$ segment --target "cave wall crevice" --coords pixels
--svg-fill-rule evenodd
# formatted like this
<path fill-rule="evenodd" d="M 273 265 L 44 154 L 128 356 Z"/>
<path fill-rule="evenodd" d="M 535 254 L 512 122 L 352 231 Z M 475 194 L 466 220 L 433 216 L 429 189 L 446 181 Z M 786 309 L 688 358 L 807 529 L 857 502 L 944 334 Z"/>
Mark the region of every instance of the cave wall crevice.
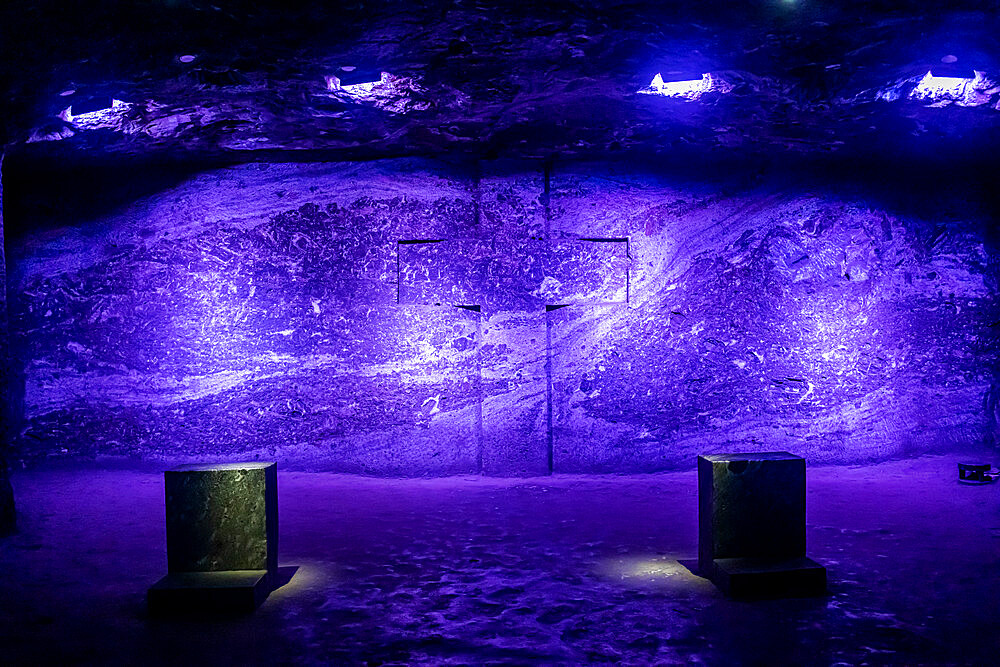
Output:
<path fill-rule="evenodd" d="M 16 412 L 11 402 L 12 367 L 10 353 L 7 305 L 7 291 L 3 199 L 4 152 L 0 150 L 0 284 L 3 288 L 0 292 L 0 403 L 3 407 L 0 416 L 0 537 L 13 531 L 16 525 L 16 510 L 13 492 L 9 477 L 8 459 L 10 447 L 15 429 Z"/>

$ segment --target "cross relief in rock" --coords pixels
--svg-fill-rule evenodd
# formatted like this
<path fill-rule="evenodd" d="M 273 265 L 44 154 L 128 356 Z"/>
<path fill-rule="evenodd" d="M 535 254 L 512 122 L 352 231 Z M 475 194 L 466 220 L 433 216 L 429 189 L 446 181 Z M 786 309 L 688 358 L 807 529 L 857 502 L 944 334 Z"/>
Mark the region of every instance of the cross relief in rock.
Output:
<path fill-rule="evenodd" d="M 523 474 L 539 474 L 553 470 L 553 370 L 555 357 L 560 354 L 558 336 L 553 336 L 554 311 L 566 307 L 596 307 L 629 302 L 629 243 L 627 238 L 565 238 L 553 240 L 535 238 L 505 239 L 407 239 L 398 241 L 398 303 L 403 306 L 458 307 L 478 313 L 476 344 L 480 407 L 478 421 L 480 470 L 487 473 L 516 471 Z"/>
<path fill-rule="evenodd" d="M 593 305 L 628 302 L 629 256 L 628 238 L 573 238 L 548 240 L 530 239 L 463 239 L 403 240 L 398 243 L 399 280 L 398 303 L 406 305 L 478 305 L 487 312 L 544 310 L 546 306 L 579 304 Z"/>

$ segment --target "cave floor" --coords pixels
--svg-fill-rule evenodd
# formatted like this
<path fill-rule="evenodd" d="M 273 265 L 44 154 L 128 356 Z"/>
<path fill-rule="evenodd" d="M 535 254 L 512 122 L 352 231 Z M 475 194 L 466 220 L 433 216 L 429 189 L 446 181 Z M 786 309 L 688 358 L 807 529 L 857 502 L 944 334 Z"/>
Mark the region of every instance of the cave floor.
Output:
<path fill-rule="evenodd" d="M 691 472 L 628 476 L 563 476 L 529 479 L 452 478 L 419 480 L 390 480 L 321 473 L 279 472 L 280 564 L 299 569 L 253 616 L 231 619 L 153 620 L 145 615 L 145 589 L 165 573 L 162 475 L 153 471 L 93 468 L 18 472 L 13 477 L 20 510 L 20 533 L 0 542 L 0 664 L 233 664 L 316 663 L 341 664 L 575 664 L 593 662 L 644 664 L 995 664 L 1000 651 L 1000 486 L 968 487 L 957 484 L 955 455 L 918 457 L 873 465 L 811 467 L 808 472 L 808 554 L 828 567 L 830 595 L 815 599 L 732 601 L 676 563 L 697 554 L 696 474 Z"/>

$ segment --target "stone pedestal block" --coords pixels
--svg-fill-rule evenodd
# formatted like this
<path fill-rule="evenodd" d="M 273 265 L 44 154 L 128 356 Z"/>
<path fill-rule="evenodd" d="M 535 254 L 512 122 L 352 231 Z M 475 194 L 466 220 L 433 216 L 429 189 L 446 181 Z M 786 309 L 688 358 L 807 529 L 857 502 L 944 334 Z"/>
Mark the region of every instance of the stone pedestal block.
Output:
<path fill-rule="evenodd" d="M 717 558 L 758 557 L 796 557 L 805 555 L 805 459 L 785 452 L 757 454 L 724 454 L 698 457 L 699 495 L 699 561 L 704 568 Z"/>
<path fill-rule="evenodd" d="M 234 571 L 169 573 L 149 589 L 147 598 L 150 611 L 153 615 L 232 614 L 241 614 L 253 612 L 267 597 L 271 589 L 271 578 L 266 570 L 232 570 Z"/>
<path fill-rule="evenodd" d="M 260 604 L 269 592 L 269 583 L 277 570 L 277 479 L 275 463 L 252 462 L 209 465 L 187 465 L 165 472 L 168 575 L 150 589 L 148 599 L 151 611 L 162 612 L 190 609 L 224 611 L 248 611 Z"/>
<path fill-rule="evenodd" d="M 736 598 L 757 598 L 798 597 L 819 595 L 826 591 L 826 571 L 824 567 L 807 557 L 788 559 L 762 558 L 745 558 L 715 559 L 710 579 L 727 595 Z"/>
<path fill-rule="evenodd" d="M 806 557 L 805 518 L 805 459 L 786 452 L 745 454 L 723 454 L 698 457 L 699 502 L 699 570 L 726 592 L 735 596 L 784 595 L 808 595 L 822 593 L 826 585 L 825 569 Z"/>
<path fill-rule="evenodd" d="M 211 465 L 187 465 L 165 472 L 168 568 L 170 572 L 196 572 L 238 570 L 267 570 L 273 572 L 277 567 L 277 492 L 276 464 L 255 462 Z"/>

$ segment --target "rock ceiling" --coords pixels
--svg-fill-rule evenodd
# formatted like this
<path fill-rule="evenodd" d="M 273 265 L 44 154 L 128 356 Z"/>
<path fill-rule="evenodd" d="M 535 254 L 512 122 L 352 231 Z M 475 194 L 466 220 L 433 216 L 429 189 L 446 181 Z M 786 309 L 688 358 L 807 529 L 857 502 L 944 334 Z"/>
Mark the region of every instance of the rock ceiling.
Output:
<path fill-rule="evenodd" d="M 771 0 L 764 2 L 550 2 L 535 6 L 470 0 L 333 4 L 255 0 L 213 4 L 208 0 L 66 3 L 9 2 L 0 12 L 6 109 L 3 126 L 4 142 L 59 154 L 144 155 L 148 154 L 229 155 L 236 159 L 269 154 L 365 158 L 408 154 L 542 157 L 642 153 L 657 156 L 699 153 L 804 154 L 937 154 L 941 152 L 991 154 L 1000 146 L 1000 16 L 995 3 L 944 3 Z"/>

